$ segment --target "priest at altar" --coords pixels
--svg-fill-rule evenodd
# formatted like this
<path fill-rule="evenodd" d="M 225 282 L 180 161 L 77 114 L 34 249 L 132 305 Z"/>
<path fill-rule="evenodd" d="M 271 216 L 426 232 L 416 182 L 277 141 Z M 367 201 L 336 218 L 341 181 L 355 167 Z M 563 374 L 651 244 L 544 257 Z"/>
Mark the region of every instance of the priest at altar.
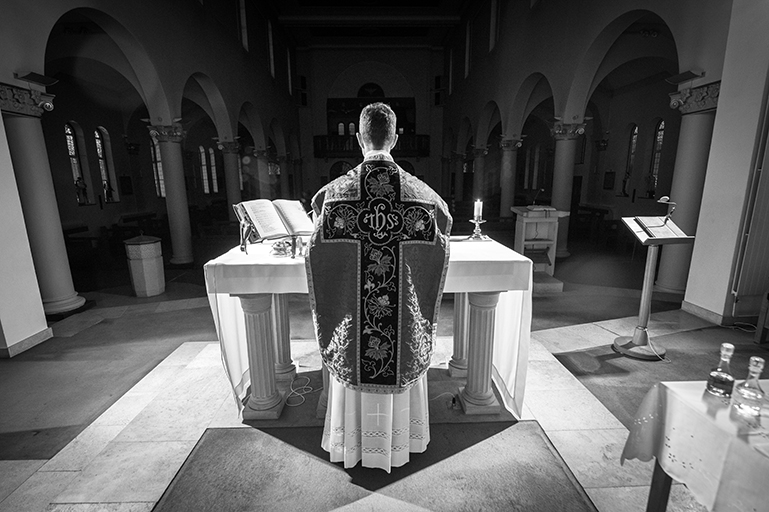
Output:
<path fill-rule="evenodd" d="M 438 313 L 449 259 L 449 237 L 452 221 L 447 205 L 430 187 L 395 164 L 389 153 L 397 141 L 395 113 L 385 103 L 374 103 L 364 108 L 360 116 L 358 139 L 365 160 L 360 165 L 322 188 L 311 201 L 316 220 L 306 259 L 309 293 L 317 339 L 324 364 L 330 372 L 327 407 L 322 443 L 332 462 L 343 462 L 346 468 L 358 465 L 389 470 L 407 463 L 411 452 L 425 452 L 430 439 L 427 388 L 427 373 L 437 332 Z"/>

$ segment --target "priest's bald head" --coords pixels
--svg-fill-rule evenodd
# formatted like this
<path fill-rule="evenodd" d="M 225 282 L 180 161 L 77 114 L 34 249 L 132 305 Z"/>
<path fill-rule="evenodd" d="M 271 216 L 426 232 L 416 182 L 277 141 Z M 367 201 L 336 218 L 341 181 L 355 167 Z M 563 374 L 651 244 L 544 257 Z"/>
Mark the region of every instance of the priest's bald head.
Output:
<path fill-rule="evenodd" d="M 365 154 L 368 152 L 376 150 L 383 150 L 389 152 L 395 145 L 397 141 L 396 126 L 396 115 L 388 105 L 384 103 L 379 102 L 366 105 L 360 114 L 359 125 L 359 130 L 356 135 L 360 146 Z"/>

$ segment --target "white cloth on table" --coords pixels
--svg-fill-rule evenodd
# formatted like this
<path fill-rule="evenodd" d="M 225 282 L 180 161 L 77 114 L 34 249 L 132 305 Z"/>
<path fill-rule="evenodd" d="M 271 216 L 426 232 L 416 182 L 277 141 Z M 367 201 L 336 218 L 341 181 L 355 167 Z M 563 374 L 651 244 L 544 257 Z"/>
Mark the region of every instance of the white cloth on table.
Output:
<path fill-rule="evenodd" d="M 423 374 L 410 389 L 402 393 L 366 393 L 347 388 L 333 375 L 329 375 L 328 403 L 321 447 L 330 454 L 330 462 L 344 462 L 344 468 L 351 468 L 361 461 L 363 467 L 383 469 L 389 473 L 392 467 L 400 467 L 409 461 L 410 453 L 421 453 L 425 451 L 429 442 L 429 408 L 427 388 L 427 374 Z"/>

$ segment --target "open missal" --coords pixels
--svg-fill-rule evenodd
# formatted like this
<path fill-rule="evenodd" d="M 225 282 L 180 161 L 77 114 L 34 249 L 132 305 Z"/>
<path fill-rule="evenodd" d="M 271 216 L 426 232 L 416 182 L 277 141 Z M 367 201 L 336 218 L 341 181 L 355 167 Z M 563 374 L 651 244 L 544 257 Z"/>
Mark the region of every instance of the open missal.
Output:
<path fill-rule="evenodd" d="M 246 243 L 255 243 L 265 240 L 275 240 L 292 237 L 312 235 L 314 225 L 299 200 L 277 199 L 272 201 L 267 199 L 255 199 L 232 205 L 240 222 L 241 228 L 241 249 L 245 251 Z"/>

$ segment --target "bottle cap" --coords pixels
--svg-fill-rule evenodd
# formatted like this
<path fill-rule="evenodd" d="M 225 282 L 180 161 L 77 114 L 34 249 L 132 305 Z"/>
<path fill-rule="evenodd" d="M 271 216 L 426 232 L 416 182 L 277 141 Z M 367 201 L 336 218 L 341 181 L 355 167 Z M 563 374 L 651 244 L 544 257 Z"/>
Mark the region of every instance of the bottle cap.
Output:
<path fill-rule="evenodd" d="M 721 346 L 721 355 L 729 357 L 733 355 L 734 351 L 734 345 L 730 343 L 722 343 Z"/>
<path fill-rule="evenodd" d="M 763 358 L 757 356 L 753 356 L 750 358 L 750 362 L 749 364 L 752 370 L 753 369 L 759 371 L 763 370 L 763 369 L 765 362 Z"/>

